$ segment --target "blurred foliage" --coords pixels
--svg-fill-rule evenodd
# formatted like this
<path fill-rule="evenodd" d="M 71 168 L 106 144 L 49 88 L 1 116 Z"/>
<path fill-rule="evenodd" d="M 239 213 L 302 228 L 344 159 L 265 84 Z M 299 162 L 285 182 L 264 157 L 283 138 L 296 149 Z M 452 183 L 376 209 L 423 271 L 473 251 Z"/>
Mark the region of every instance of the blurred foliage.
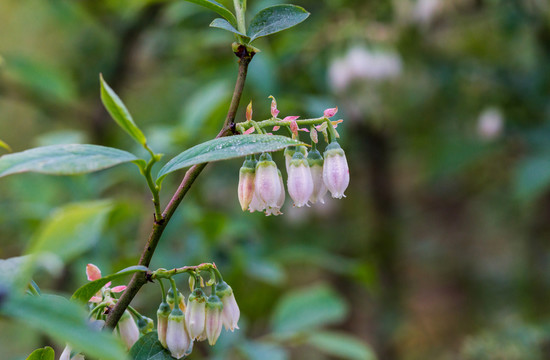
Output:
<path fill-rule="evenodd" d="M 243 314 L 240 332 L 225 333 L 213 349 L 199 345 L 189 359 L 371 359 L 370 345 L 380 359 L 542 359 L 546 353 L 550 287 L 550 121 L 550 5 L 544 0 L 330 0 L 295 0 L 312 14 L 308 20 L 291 30 L 253 43 L 263 51 L 253 59 L 241 105 L 253 99 L 255 118 L 269 117 L 269 94 L 277 98 L 281 115 L 319 116 L 326 107 L 339 106 L 341 142 L 350 162 L 351 180 L 346 199 L 294 210 L 288 198 L 280 218 L 240 212 L 237 197 L 239 159 L 209 165 L 176 213 L 154 257 L 152 266 L 166 268 L 214 260 L 234 290 Z M 214 137 L 224 119 L 236 74 L 236 59 L 231 52 L 231 34 L 207 26 L 216 15 L 190 3 L 177 1 L 86 0 L 82 1 L 4 0 L 0 4 L 0 139 L 16 151 L 47 144 L 90 143 L 116 147 L 139 154 L 144 153 L 109 117 L 99 101 L 99 72 L 121 96 L 156 152 L 165 153 L 165 161 L 191 146 Z M 0 258 L 22 255 L 47 219 L 62 205 L 110 198 L 113 205 L 83 256 L 70 260 L 58 276 L 40 272 L 35 279 L 42 289 L 67 295 L 86 282 L 85 264 L 95 263 L 107 274 L 135 264 L 150 228 L 153 212 L 146 186 L 132 164 L 89 175 L 65 177 L 25 174 L 0 179 Z M 31 330 L 4 321 L 0 323 L 2 359 L 23 359 L 35 349 L 51 343 Z M 134 306 L 153 318 L 160 296 L 155 286 L 146 286 L 135 299 Z M 164 181 L 160 199 L 165 205 L 183 173 L 179 172 Z M 249 0 L 249 15 L 277 1 Z M 505 314 L 519 320 L 505 330 L 497 320 Z M 278 337 L 281 330 L 301 330 L 288 338 Z M 282 153 L 274 157 L 283 168 Z M 238 118 L 245 119 L 242 105 Z"/>

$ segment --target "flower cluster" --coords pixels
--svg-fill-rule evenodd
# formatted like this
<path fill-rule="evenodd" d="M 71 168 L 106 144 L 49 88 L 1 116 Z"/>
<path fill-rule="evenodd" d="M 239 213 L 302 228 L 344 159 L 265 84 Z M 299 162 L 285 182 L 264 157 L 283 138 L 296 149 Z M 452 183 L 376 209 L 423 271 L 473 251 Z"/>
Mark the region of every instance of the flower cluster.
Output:
<path fill-rule="evenodd" d="M 279 111 L 273 98 L 271 108 L 272 118 L 263 122 L 253 123 L 251 105 L 247 109 L 247 120 L 244 124 L 250 123 L 254 125 L 242 132 L 247 135 L 257 129 L 261 130 L 263 124 L 275 124 L 273 131 L 277 131 L 282 126 L 288 127 L 294 139 L 298 139 L 298 131 L 309 131 L 312 142 L 312 150 L 308 152 L 306 146 L 295 146 L 287 147 L 284 152 L 286 167 L 288 192 L 296 207 L 308 206 L 317 202 L 324 203 L 324 196 L 329 190 L 333 198 L 342 198 L 349 183 L 349 171 L 345 153 L 335 139 L 339 136 L 334 129 L 340 121 L 332 122 L 328 119 L 336 114 L 337 109 L 327 109 L 322 118 L 302 121 L 312 125 L 310 130 L 306 128 L 300 129 L 298 117 L 294 116 L 288 117 L 281 120 L 277 118 Z M 282 214 L 280 210 L 285 200 L 285 189 L 282 175 L 269 153 L 263 153 L 257 159 L 253 156 L 247 156 L 239 172 L 238 197 L 242 210 L 257 211 L 264 211 L 266 215 L 278 215 Z M 318 132 L 322 132 L 328 144 L 323 155 L 317 150 Z M 333 128 L 327 132 L 328 124 Z M 332 134 L 330 142 L 328 134 Z"/>
<path fill-rule="evenodd" d="M 168 350 L 174 358 L 179 359 L 191 353 L 194 341 L 201 341 L 208 340 L 209 345 L 214 345 L 221 334 L 222 326 L 227 330 L 233 331 L 239 328 L 237 324 L 240 316 L 240 312 L 231 287 L 223 280 L 212 286 L 212 290 L 208 296 L 200 286 L 202 280 L 192 282 L 200 285 L 193 289 L 188 298 L 187 305 L 185 305 L 182 294 L 177 290 L 178 295 L 174 297 L 175 291 L 169 292 L 166 302 L 161 303 L 157 312 L 158 328 L 158 338 L 161 344 Z M 176 302 L 180 306 L 175 306 Z M 171 296 L 174 300 L 170 301 Z"/>

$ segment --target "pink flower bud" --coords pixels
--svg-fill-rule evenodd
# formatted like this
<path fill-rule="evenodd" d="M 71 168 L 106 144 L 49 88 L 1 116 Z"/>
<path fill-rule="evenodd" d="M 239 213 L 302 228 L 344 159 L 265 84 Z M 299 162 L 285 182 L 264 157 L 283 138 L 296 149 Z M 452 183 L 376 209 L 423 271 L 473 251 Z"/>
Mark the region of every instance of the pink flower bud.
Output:
<path fill-rule="evenodd" d="M 238 196 L 241 207 L 244 212 L 249 206 L 252 200 L 255 190 L 255 162 L 250 159 L 246 159 L 240 169 L 239 173 Z"/>
<path fill-rule="evenodd" d="M 332 117 L 337 113 L 338 109 L 337 107 L 335 108 L 330 108 L 325 110 L 324 113 L 324 117 L 328 118 Z"/>
<path fill-rule="evenodd" d="M 324 204 L 324 196 L 327 191 L 323 178 L 323 167 L 324 161 L 320 153 L 316 150 L 312 150 L 307 157 L 313 182 L 313 191 L 309 201 L 314 204 L 318 201 Z"/>
<path fill-rule="evenodd" d="M 159 307 L 157 311 L 157 329 L 159 342 L 166 348 L 167 348 L 166 340 L 166 336 L 168 320 L 171 311 L 170 307 L 167 302 L 162 302 Z"/>
<path fill-rule="evenodd" d="M 175 359 L 179 359 L 187 355 L 190 347 L 191 341 L 185 327 L 185 317 L 182 311 L 177 308 L 170 313 L 168 319 L 166 339 L 167 348 Z"/>
<path fill-rule="evenodd" d="M 327 188 L 331 193 L 333 198 L 340 198 L 345 197 L 344 193 L 349 183 L 349 170 L 345 154 L 337 142 L 333 142 L 328 145 L 324 154 L 323 180 Z"/>
<path fill-rule="evenodd" d="M 222 316 L 223 304 L 220 299 L 217 295 L 210 295 L 206 303 L 206 334 L 210 345 L 213 346 L 216 342 L 220 335 L 223 323 L 222 322 Z"/>
<path fill-rule="evenodd" d="M 140 335 L 138 327 L 136 323 L 131 315 L 128 311 L 125 311 L 117 325 L 117 331 L 120 337 L 126 345 L 129 350 L 139 338 Z"/>
<path fill-rule="evenodd" d="M 266 208 L 272 207 L 276 207 L 280 194 L 282 190 L 280 186 L 276 164 L 272 160 L 270 155 L 264 152 L 261 156 L 259 161 L 256 166 L 255 184 L 256 194 L 265 204 Z"/>
<path fill-rule="evenodd" d="M 294 206 L 301 207 L 307 204 L 313 192 L 313 182 L 308 162 L 302 153 L 296 152 L 293 156 L 290 162 L 287 183 L 288 190 L 289 194 L 294 201 Z"/>
<path fill-rule="evenodd" d="M 197 339 L 205 330 L 206 312 L 206 298 L 202 289 L 196 288 L 191 294 L 188 299 L 187 310 L 185 315 L 188 332 L 191 340 Z"/>
<path fill-rule="evenodd" d="M 272 99 L 271 108 L 271 114 L 273 118 L 276 118 L 278 116 L 279 112 L 279 110 L 277 108 L 277 104 L 275 98 L 271 95 L 268 97 Z"/>
<path fill-rule="evenodd" d="M 239 329 L 238 324 L 237 325 L 240 315 L 240 311 L 235 299 L 234 294 L 232 289 L 226 282 L 221 282 L 216 285 L 216 293 L 220 298 L 222 302 L 223 306 L 222 315 L 222 322 L 226 330 L 234 331 L 235 329 Z"/>

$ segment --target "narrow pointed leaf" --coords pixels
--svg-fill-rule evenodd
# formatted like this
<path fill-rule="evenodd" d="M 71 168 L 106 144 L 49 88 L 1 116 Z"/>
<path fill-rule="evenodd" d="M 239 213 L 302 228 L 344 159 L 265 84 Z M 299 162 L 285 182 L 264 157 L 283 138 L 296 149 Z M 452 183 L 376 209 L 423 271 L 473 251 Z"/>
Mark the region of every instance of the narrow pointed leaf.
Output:
<path fill-rule="evenodd" d="M 145 147 L 146 145 L 146 138 L 142 132 L 135 123 L 130 113 L 120 98 L 104 80 L 101 74 L 100 77 L 100 81 L 101 89 L 100 93 L 102 102 L 107 110 L 118 125 L 140 144 Z"/>
<path fill-rule="evenodd" d="M 22 152 L 9 154 L 0 157 L 0 177 L 18 173 L 31 172 L 41 173 L 55 175 L 70 175 L 81 174 L 100 170 L 124 163 L 139 160 L 136 156 L 128 152 L 113 148 L 95 145 L 83 144 L 70 144 L 66 145 L 54 145 L 35 148 L 27 150 Z"/>
<path fill-rule="evenodd" d="M 124 346 L 112 333 L 93 330 L 87 319 L 87 312 L 79 305 L 59 296 L 49 295 L 41 296 L 10 296 L 0 309 L 0 315 L 18 320 L 40 331 L 61 343 L 69 343 L 74 348 L 94 358 L 100 358 L 104 360 L 118 360 L 127 358 Z"/>
<path fill-rule="evenodd" d="M 240 135 L 215 139 L 195 146 L 183 152 L 168 162 L 160 171 L 157 178 L 157 183 L 160 184 L 166 175 L 177 170 L 188 167 L 192 165 L 241 157 L 252 154 L 275 151 L 282 149 L 289 146 L 304 145 L 303 143 L 284 136 L 274 135 Z"/>
<path fill-rule="evenodd" d="M 216 18 L 211 22 L 210 27 L 218 28 L 223 29 L 241 36 L 247 38 L 248 40 L 248 36 L 240 32 L 226 20 L 221 18 Z"/>
<path fill-rule="evenodd" d="M 125 276 L 131 274 L 138 272 L 143 272 L 148 270 L 148 268 L 144 266 L 136 265 L 124 269 L 114 274 L 109 275 L 88 283 L 76 290 L 74 294 L 72 295 L 71 300 L 84 303 L 88 302 L 90 298 L 96 294 L 103 286 L 109 282 Z"/>
<path fill-rule="evenodd" d="M 54 360 L 55 356 L 54 350 L 50 347 L 46 346 L 46 347 L 34 350 L 26 359 L 27 360 Z"/>
<path fill-rule="evenodd" d="M 250 37 L 252 41 L 260 37 L 266 36 L 292 27 L 304 21 L 310 14 L 303 7 L 292 5 L 286 5 L 277 5 L 265 8 L 256 14 L 252 20 L 248 28 L 247 33 Z"/>
<path fill-rule="evenodd" d="M 10 152 L 12 151 L 10 146 L 6 143 L 4 141 L 0 140 L 0 147 L 5 149 L 6 150 Z"/>
<path fill-rule="evenodd" d="M 146 334 L 139 339 L 133 346 L 130 350 L 129 355 L 132 360 L 174 360 L 171 356 L 169 351 L 162 346 L 158 339 L 158 334 L 155 330 L 151 332 Z"/>
<path fill-rule="evenodd" d="M 236 18 L 233 13 L 221 4 L 213 0 L 186 0 L 186 1 L 197 4 L 204 7 L 214 11 L 227 20 L 233 27 L 237 27 L 237 22 Z"/>

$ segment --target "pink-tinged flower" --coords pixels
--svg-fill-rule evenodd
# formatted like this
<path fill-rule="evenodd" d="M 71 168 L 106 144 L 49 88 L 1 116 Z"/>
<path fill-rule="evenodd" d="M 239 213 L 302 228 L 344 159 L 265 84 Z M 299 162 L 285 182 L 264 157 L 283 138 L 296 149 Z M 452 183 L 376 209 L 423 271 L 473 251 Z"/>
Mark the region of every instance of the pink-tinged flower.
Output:
<path fill-rule="evenodd" d="M 117 325 L 117 331 L 120 337 L 126 345 L 127 349 L 130 349 L 139 338 L 140 334 L 138 327 L 135 321 L 129 312 L 125 311 Z"/>
<path fill-rule="evenodd" d="M 333 198 L 340 198 L 345 197 L 344 193 L 349 183 L 349 170 L 345 154 L 337 142 L 333 142 L 327 146 L 324 155 L 323 179 L 327 188 L 331 193 Z"/>
<path fill-rule="evenodd" d="M 246 120 L 248 121 L 252 120 L 253 111 L 252 108 L 252 102 L 251 100 L 246 109 Z"/>
<path fill-rule="evenodd" d="M 296 121 L 295 120 L 291 120 L 290 123 L 290 129 L 293 135 L 296 136 L 298 135 L 298 126 Z"/>
<path fill-rule="evenodd" d="M 277 108 L 277 104 L 275 98 L 271 95 L 267 98 L 271 98 L 272 99 L 271 106 L 271 114 L 273 118 L 276 118 L 278 116 L 279 112 L 279 111 Z"/>
<path fill-rule="evenodd" d="M 114 293 L 118 293 L 122 292 L 126 289 L 125 285 L 116 286 L 110 289 L 111 283 L 110 281 L 104 285 L 100 291 L 93 296 L 89 301 L 96 303 L 103 301 L 103 294 L 109 292 Z M 86 273 L 88 281 L 94 281 L 102 278 L 100 269 L 94 264 L 87 264 L 86 269 Z"/>
<path fill-rule="evenodd" d="M 279 130 L 280 128 L 280 126 L 274 126 L 272 131 L 275 132 Z"/>
<path fill-rule="evenodd" d="M 239 172 L 238 195 L 239 200 L 242 210 L 245 211 L 249 206 L 252 200 L 255 190 L 255 161 L 250 158 L 246 158 Z"/>
<path fill-rule="evenodd" d="M 171 311 L 170 307 L 167 302 L 162 302 L 159 307 L 157 311 L 157 329 L 159 342 L 163 345 L 163 347 L 167 348 L 166 340 L 166 336 L 168 321 L 169 316 Z"/>
<path fill-rule="evenodd" d="M 243 134 L 247 135 L 252 133 L 256 130 L 255 129 L 254 127 L 251 127 L 245 131 L 244 132 Z"/>
<path fill-rule="evenodd" d="M 232 288 L 225 282 L 221 282 L 216 285 L 216 293 L 219 297 L 223 305 L 222 316 L 222 322 L 226 330 L 231 330 L 232 332 L 236 329 L 239 329 L 238 324 L 237 324 L 240 317 L 240 311 L 235 298 Z"/>
<path fill-rule="evenodd" d="M 183 313 L 180 309 L 176 308 L 169 314 L 168 320 L 166 338 L 167 349 L 168 349 L 174 358 L 179 359 L 187 355 L 190 347 L 191 341 L 187 332 L 185 322 L 185 317 Z"/>
<path fill-rule="evenodd" d="M 256 194 L 265 204 L 266 208 L 272 207 L 276 207 L 281 190 L 278 177 L 277 166 L 268 153 L 261 154 L 261 156 L 256 166 L 255 183 Z"/>
<path fill-rule="evenodd" d="M 321 155 L 318 150 L 313 150 L 308 153 L 308 157 L 307 157 L 313 182 L 313 191 L 309 201 L 314 204 L 318 201 L 324 204 L 324 196 L 327 191 L 323 178 L 323 169 L 324 161 Z"/>
<path fill-rule="evenodd" d="M 188 299 L 188 303 L 186 313 L 185 315 L 188 332 L 191 340 L 195 340 L 205 331 L 206 321 L 206 298 L 204 293 L 201 288 L 196 288 L 191 294 Z"/>
<path fill-rule="evenodd" d="M 216 342 L 220 335 L 223 323 L 222 318 L 223 304 L 220 299 L 217 295 L 210 295 L 206 303 L 206 333 L 208 341 L 211 346 L 215 345 Z"/>
<path fill-rule="evenodd" d="M 325 110 L 324 113 L 324 117 L 329 118 L 333 117 L 333 116 L 337 113 L 338 109 L 337 107 L 333 108 L 330 108 Z"/>
<path fill-rule="evenodd" d="M 313 182 L 308 162 L 302 153 L 296 152 L 293 156 L 290 162 L 287 183 L 288 190 L 289 194 L 294 201 L 294 206 L 301 207 L 307 204 L 313 192 Z"/>
<path fill-rule="evenodd" d="M 261 200 L 257 194 L 257 192 L 255 191 L 252 198 L 251 202 L 248 209 L 250 213 L 252 213 L 256 211 L 260 212 L 265 210 L 266 208 L 265 203 Z"/>
<path fill-rule="evenodd" d="M 282 177 L 281 171 L 279 170 L 278 169 L 279 180 L 281 191 L 279 198 L 277 202 L 277 206 L 273 208 L 269 208 L 265 209 L 265 214 L 268 216 L 272 215 L 277 216 L 282 214 L 283 213 L 279 210 L 283 205 L 285 200 L 285 196 L 284 183 Z"/>

